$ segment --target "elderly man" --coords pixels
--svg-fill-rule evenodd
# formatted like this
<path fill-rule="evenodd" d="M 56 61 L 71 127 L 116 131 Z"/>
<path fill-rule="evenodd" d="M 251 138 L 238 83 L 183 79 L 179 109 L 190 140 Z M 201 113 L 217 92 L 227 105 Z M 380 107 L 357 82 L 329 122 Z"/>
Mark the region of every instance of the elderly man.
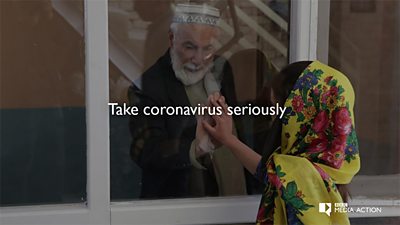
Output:
<path fill-rule="evenodd" d="M 197 196 L 236 195 L 245 193 L 243 174 L 243 169 L 239 164 L 224 166 L 218 165 L 223 161 L 230 162 L 235 160 L 229 151 L 220 146 L 217 150 L 198 121 L 201 117 L 178 115 L 176 116 L 150 116 L 132 117 L 130 127 L 133 138 L 131 150 L 131 155 L 134 160 L 142 169 L 142 187 L 141 198 L 193 197 Z M 130 99 L 137 100 L 140 107 L 150 106 L 196 106 L 200 104 L 208 104 L 208 96 L 222 94 L 226 96 L 228 104 L 235 104 L 235 98 L 233 80 L 229 65 L 220 57 L 215 56 L 215 43 L 219 34 L 218 22 L 219 16 L 219 10 L 208 5 L 177 4 L 169 35 L 170 47 L 162 57 L 142 75 L 142 89 L 131 92 Z M 214 158 L 209 154 L 215 150 Z"/>

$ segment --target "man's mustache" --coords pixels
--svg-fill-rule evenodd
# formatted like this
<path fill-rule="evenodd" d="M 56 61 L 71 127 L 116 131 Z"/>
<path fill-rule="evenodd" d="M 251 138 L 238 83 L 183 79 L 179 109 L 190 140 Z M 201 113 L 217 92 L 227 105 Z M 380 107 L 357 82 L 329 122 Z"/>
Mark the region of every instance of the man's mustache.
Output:
<path fill-rule="evenodd" d="M 191 72 L 195 72 L 200 70 L 203 69 L 204 66 L 200 65 L 196 66 L 195 64 L 191 63 L 186 63 L 188 64 L 184 64 L 184 68 L 189 70 Z"/>

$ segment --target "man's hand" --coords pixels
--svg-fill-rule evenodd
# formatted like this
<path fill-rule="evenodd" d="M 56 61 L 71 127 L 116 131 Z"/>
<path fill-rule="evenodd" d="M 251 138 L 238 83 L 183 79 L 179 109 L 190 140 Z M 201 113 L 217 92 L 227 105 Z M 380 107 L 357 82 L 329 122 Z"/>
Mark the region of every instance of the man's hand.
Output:
<path fill-rule="evenodd" d="M 207 106 L 211 107 L 215 107 L 212 103 L 212 101 L 215 101 L 221 98 L 222 98 L 223 101 L 225 101 L 225 98 L 219 93 L 221 92 L 214 92 L 214 93 L 208 96 L 207 102 Z M 215 137 L 210 136 L 211 141 L 213 145 L 217 148 L 221 147 L 222 145 L 219 141 L 214 138 Z M 215 121 L 211 116 L 207 116 L 205 122 L 209 123 L 211 126 L 215 126 Z"/>
<path fill-rule="evenodd" d="M 212 106 L 216 107 L 220 107 L 224 110 L 223 111 L 222 115 L 213 115 L 212 117 L 213 121 L 214 119 L 215 125 L 213 125 L 204 121 L 202 121 L 203 126 L 208 133 L 215 139 L 219 142 L 223 144 L 225 144 L 231 139 L 235 137 L 232 133 L 233 124 L 231 115 L 228 115 L 228 106 L 225 101 L 225 98 L 220 95 L 217 99 L 215 94 L 211 96 L 209 98 L 212 105 Z"/>
<path fill-rule="evenodd" d="M 206 131 L 203 126 L 203 122 L 209 123 L 209 119 L 211 119 L 212 118 L 206 119 L 210 116 L 197 116 L 196 138 L 196 147 L 195 152 L 196 158 L 200 157 L 210 152 L 214 152 L 215 146 L 212 141 L 211 138 Z"/>
<path fill-rule="evenodd" d="M 212 101 L 215 101 L 222 97 L 224 97 L 218 92 L 214 92 L 213 94 L 209 95 L 207 101 L 206 106 L 213 107 L 214 107 L 214 104 L 213 106 Z"/>
<path fill-rule="evenodd" d="M 208 115 L 200 115 L 198 116 L 197 116 L 196 139 L 196 149 L 195 154 L 197 158 L 203 156 L 203 155 L 213 151 L 222 145 L 218 140 L 214 138 L 210 135 L 207 132 L 204 128 L 203 123 L 207 123 L 211 126 L 215 126 L 216 125 L 215 121 L 212 116 Z M 219 92 L 215 92 L 209 96 L 207 100 L 206 106 L 211 107 L 217 107 L 216 105 L 212 103 L 219 99 L 223 100 L 224 102 L 224 98 Z"/>

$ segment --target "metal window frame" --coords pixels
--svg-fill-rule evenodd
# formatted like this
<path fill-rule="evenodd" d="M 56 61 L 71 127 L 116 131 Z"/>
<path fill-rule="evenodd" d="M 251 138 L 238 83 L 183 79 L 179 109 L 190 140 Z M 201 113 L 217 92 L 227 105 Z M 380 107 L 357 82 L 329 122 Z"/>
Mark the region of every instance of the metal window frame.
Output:
<path fill-rule="evenodd" d="M 43 225 L 47 224 L 51 225 L 60 224 L 78 225 L 89 224 L 110 224 L 110 191 L 109 144 L 109 127 L 108 100 L 109 96 L 108 77 L 108 16 L 107 0 L 84 0 L 85 50 L 86 54 L 85 73 L 87 147 L 87 204 L 69 204 L 30 206 L 12 207 L 2 207 L 0 217 L 1 224 L 39 224 Z"/>
<path fill-rule="evenodd" d="M 290 45 L 289 63 L 302 60 L 315 60 L 317 57 L 317 36 L 318 30 L 317 26 L 318 18 L 318 0 L 291 0 L 290 25 L 290 40 L 289 47 Z"/>

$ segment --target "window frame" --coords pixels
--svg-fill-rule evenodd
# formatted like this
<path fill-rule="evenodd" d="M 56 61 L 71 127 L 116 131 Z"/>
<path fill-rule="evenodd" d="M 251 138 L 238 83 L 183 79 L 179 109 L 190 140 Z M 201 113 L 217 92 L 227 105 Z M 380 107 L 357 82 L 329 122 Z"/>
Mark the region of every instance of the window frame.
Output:
<path fill-rule="evenodd" d="M 87 154 L 87 203 L 47 205 L 6 207 L 1 207 L 0 220 L 2 224 L 67 224 L 65 223 L 78 225 L 87 224 L 110 224 L 110 181 L 109 150 L 109 116 L 107 103 L 109 98 L 108 75 L 108 6 L 107 0 L 84 0 L 84 12 L 85 64 L 85 80 L 86 112 Z"/>

